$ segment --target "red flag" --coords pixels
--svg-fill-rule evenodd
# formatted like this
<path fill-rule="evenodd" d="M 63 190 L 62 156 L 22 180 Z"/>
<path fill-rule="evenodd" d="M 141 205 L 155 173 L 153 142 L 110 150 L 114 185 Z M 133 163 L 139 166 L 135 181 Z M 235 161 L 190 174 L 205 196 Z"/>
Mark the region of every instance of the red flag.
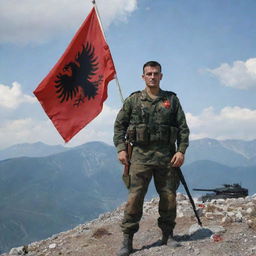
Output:
<path fill-rule="evenodd" d="M 95 9 L 94 7 L 80 28 L 75 35 L 65 52 L 49 73 L 43 80 L 35 90 L 34 93 L 40 102 L 44 110 L 53 123 L 56 128 L 66 142 L 67 142 L 102 111 L 103 103 L 107 97 L 107 84 L 114 78 L 116 73 L 110 50 L 104 38 Z"/>

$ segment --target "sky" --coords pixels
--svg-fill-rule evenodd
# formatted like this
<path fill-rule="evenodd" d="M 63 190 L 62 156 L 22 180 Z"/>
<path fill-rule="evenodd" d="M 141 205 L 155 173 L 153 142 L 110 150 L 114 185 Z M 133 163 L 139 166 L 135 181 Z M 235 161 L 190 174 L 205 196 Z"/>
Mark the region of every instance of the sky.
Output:
<path fill-rule="evenodd" d="M 128 97 L 132 92 L 144 89 L 145 85 L 141 77 L 143 64 L 151 59 L 161 63 L 163 75 L 160 88 L 175 92 L 181 101 L 191 132 L 190 139 L 212 138 L 220 140 L 233 139 L 256 140 L 256 0 L 250 0 L 140 0 L 96 0 L 108 44 L 110 48 L 117 72 L 118 78 L 124 97 Z M 0 143 L 0 149 L 22 143 L 33 143 L 39 141 L 52 145 L 59 144 L 67 146 L 76 146 L 91 141 L 103 141 L 112 145 L 113 123 L 122 103 L 115 81 L 110 82 L 108 88 L 108 97 L 99 116 L 95 119 L 66 144 L 56 130 L 33 94 L 34 90 L 62 55 L 77 30 L 93 7 L 90 0 L 45 0 L 40 2 L 31 0 L 0 0 Z"/>

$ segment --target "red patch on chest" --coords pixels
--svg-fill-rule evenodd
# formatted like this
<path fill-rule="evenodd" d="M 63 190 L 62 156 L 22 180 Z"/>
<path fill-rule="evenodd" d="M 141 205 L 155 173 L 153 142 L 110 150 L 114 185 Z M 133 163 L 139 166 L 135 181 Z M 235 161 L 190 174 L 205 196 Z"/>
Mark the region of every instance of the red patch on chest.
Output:
<path fill-rule="evenodd" d="M 170 103 L 171 102 L 167 100 L 163 102 L 163 106 L 167 109 L 169 109 L 171 105 Z"/>

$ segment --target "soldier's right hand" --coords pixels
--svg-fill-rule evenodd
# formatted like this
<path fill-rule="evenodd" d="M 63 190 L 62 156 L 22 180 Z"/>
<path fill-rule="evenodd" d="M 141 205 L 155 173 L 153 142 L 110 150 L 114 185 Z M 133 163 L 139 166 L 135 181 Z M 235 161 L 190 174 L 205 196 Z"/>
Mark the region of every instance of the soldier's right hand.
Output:
<path fill-rule="evenodd" d="M 128 156 L 126 151 L 124 150 L 125 151 L 120 151 L 118 154 L 118 158 L 120 162 L 124 165 L 128 165 Z"/>

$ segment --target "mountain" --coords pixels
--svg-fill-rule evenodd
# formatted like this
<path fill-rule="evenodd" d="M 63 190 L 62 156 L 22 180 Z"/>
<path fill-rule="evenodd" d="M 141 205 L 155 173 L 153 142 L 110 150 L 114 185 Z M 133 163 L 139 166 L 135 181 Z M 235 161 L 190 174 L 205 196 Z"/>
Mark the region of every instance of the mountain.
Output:
<path fill-rule="evenodd" d="M 33 158 L 24 157 L 4 160 L 0 162 L 0 195 L 1 199 L 0 204 L 0 251 L 4 251 L 15 246 L 44 238 L 61 231 L 69 229 L 78 224 L 83 223 L 96 217 L 101 213 L 114 209 L 118 205 L 125 200 L 127 192 L 121 181 L 121 166 L 117 161 L 115 148 L 99 142 L 95 142 L 86 144 L 68 151 L 50 156 Z"/>
<path fill-rule="evenodd" d="M 201 160 L 208 160 L 220 163 L 229 166 L 233 167 L 238 166 L 252 166 L 256 165 L 256 140 L 249 141 L 237 140 L 219 140 L 205 138 L 191 141 L 186 154 L 186 164 Z M 27 143 L 23 144 L 18 144 L 2 150 L 0 150 L 0 160 L 24 156 L 31 157 L 40 157 L 47 156 L 66 151 L 72 148 L 66 148 L 60 145 L 54 146 L 47 145 L 41 142 L 36 143 L 32 144 Z"/>
<path fill-rule="evenodd" d="M 95 218 L 101 213 L 112 210 L 126 200 L 127 192 L 121 180 L 122 167 L 117 160 L 116 151 L 114 147 L 101 142 L 93 142 L 61 152 L 42 157 L 27 157 L 11 158 L 0 161 L 0 251 L 5 251 L 17 246 L 48 237 L 53 234 L 66 230 Z M 211 188 L 218 187 L 225 183 L 240 183 L 249 190 L 250 195 L 256 193 L 255 185 L 256 175 L 256 165 L 249 165 L 240 153 L 242 147 L 236 142 L 224 146 L 218 141 L 206 139 L 192 142 L 187 155 L 187 161 L 182 170 L 192 194 L 197 195 L 191 188 Z M 148 199 L 157 194 L 152 182 L 147 195 Z M 253 152 L 244 148 L 243 154 L 249 155 L 253 160 Z M 233 156 L 239 165 L 231 166 Z M 179 191 L 184 190 L 181 185 Z M 244 166 L 239 164 L 243 162 Z"/>
<path fill-rule="evenodd" d="M 68 149 L 60 145 L 57 145 L 53 146 L 47 145 L 41 142 L 36 142 L 38 143 L 31 143 L 33 144 L 27 143 L 14 145 L 5 149 L 0 150 L 0 160 L 4 160 L 4 159 L 20 157 L 24 156 L 31 157 L 40 157 L 47 156 L 58 153 L 66 151 Z"/>
<path fill-rule="evenodd" d="M 224 141 L 220 141 L 223 146 L 238 153 L 239 154 L 244 155 L 244 157 L 249 159 L 251 158 L 255 158 L 256 156 L 256 140 L 249 141 L 237 140 L 222 140 Z"/>
<path fill-rule="evenodd" d="M 183 167 L 182 170 L 188 185 L 191 190 L 191 193 L 195 196 L 204 193 L 196 192 L 192 191 L 193 188 L 214 188 L 222 186 L 224 184 L 229 184 L 238 183 L 249 190 L 250 195 L 256 193 L 256 188 L 255 184 L 256 176 L 256 166 L 240 167 L 231 167 L 227 166 L 211 161 L 205 160 L 197 161 Z M 184 191 L 181 185 L 180 187 L 180 191 Z"/>
<path fill-rule="evenodd" d="M 205 139 L 193 140 L 191 141 L 186 153 L 186 165 L 196 161 L 203 160 L 208 160 L 212 161 L 229 166 L 233 167 L 240 166 L 256 166 L 256 140 L 251 141 L 233 140 L 226 140 L 220 141 L 212 139 L 206 138 Z"/>
<path fill-rule="evenodd" d="M 204 204 L 195 200 L 195 203 L 202 223 L 202 227 L 198 225 L 190 203 L 187 197 L 182 194 L 177 194 L 177 212 L 176 225 L 174 231 L 174 236 L 181 246 L 174 248 L 160 245 L 161 233 L 156 221 L 159 216 L 158 210 L 159 198 L 155 198 L 144 203 L 143 216 L 140 223 L 140 230 L 135 234 L 133 245 L 134 250 L 131 256 L 164 256 L 162 255 L 193 256 L 199 255 L 208 256 L 214 256 L 218 255 L 225 256 L 229 255 L 236 256 L 254 256 L 256 251 L 255 244 L 256 218 L 255 213 L 255 206 L 256 196 L 243 199 L 228 199 L 224 203 L 222 199 L 212 201 Z M 35 242 L 18 248 L 14 248 L 8 253 L 1 254 L 1 256 L 5 256 L 24 255 L 24 249 L 28 256 L 55 256 L 60 255 L 69 256 L 110 256 L 117 255 L 122 243 L 123 236 L 119 225 L 122 218 L 124 205 L 122 205 L 114 211 L 103 214 L 98 218 L 86 223 L 80 225 L 70 230 L 56 234 L 44 240 Z"/>

